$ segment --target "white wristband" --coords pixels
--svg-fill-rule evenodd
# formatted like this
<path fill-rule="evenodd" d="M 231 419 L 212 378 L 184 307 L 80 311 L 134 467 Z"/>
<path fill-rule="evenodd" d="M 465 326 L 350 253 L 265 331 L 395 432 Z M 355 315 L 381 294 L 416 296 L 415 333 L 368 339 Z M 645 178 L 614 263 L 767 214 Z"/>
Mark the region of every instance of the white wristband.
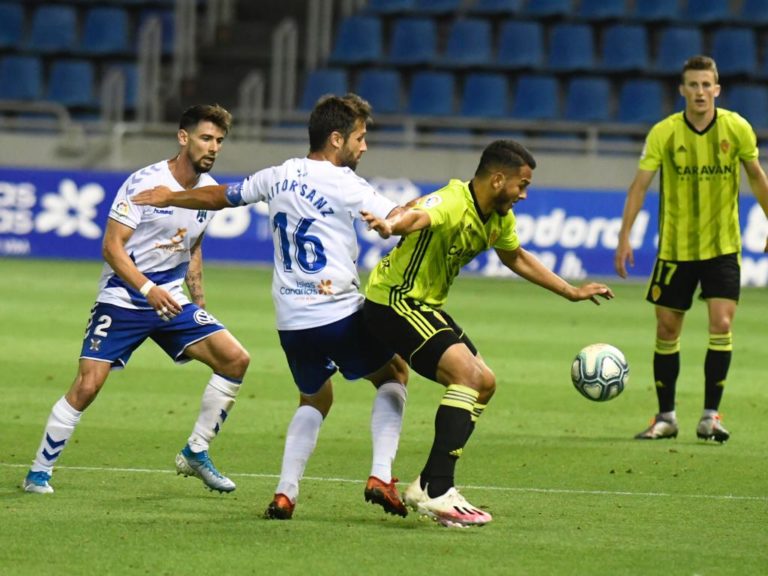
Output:
<path fill-rule="evenodd" d="M 146 298 L 148 294 L 151 289 L 157 285 L 153 282 L 154 281 L 148 280 L 144 285 L 143 284 L 139 290 L 139 292 Z"/>

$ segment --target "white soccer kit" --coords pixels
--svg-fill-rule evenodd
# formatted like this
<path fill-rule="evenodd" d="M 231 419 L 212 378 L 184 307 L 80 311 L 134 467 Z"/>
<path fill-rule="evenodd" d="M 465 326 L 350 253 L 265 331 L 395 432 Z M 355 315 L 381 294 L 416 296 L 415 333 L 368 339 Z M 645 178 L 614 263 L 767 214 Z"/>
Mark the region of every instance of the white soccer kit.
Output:
<path fill-rule="evenodd" d="M 169 292 L 179 305 L 190 303 L 182 287 L 190 261 L 190 249 L 204 232 L 214 213 L 208 211 L 173 207 L 162 208 L 135 205 L 129 200 L 132 194 L 162 185 L 174 190 L 182 188 L 173 176 L 168 166 L 168 162 L 164 160 L 135 172 L 125 181 L 118 191 L 109 212 L 109 217 L 135 230 L 125 246 L 126 251 L 140 271 L 149 279 Z M 100 280 L 97 301 L 133 309 L 151 308 L 146 299 L 123 280 L 105 263 Z M 201 174 L 196 187 L 215 185 L 216 181 L 208 174 Z"/>
<path fill-rule="evenodd" d="M 300 330 L 329 324 L 346 317 L 360 309 L 363 303 L 356 263 L 359 249 L 354 223 L 364 209 L 379 217 L 384 218 L 398 205 L 381 195 L 366 181 L 349 168 L 335 166 L 331 162 L 294 157 L 281 165 L 267 168 L 253 174 L 240 183 L 228 186 L 227 196 L 230 203 L 236 206 L 264 201 L 268 203 L 274 247 L 274 268 L 272 290 L 278 330 Z"/>

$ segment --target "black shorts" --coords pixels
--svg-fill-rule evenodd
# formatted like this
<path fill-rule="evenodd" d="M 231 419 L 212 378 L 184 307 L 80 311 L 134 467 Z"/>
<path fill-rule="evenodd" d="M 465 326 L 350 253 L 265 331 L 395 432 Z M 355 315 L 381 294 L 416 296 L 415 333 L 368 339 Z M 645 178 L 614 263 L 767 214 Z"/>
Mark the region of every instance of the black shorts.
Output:
<path fill-rule="evenodd" d="M 700 299 L 720 298 L 738 301 L 740 296 L 740 261 L 738 254 L 734 253 L 700 261 L 669 261 L 657 259 L 650 279 L 646 296 L 646 300 L 654 304 L 675 310 L 686 311 L 690 309 L 697 286 L 701 285 Z"/>
<path fill-rule="evenodd" d="M 386 345 L 393 349 L 419 374 L 436 382 L 436 377 L 438 362 L 445 351 L 454 344 L 463 343 L 469 348 L 473 355 L 477 355 L 477 350 L 462 328 L 444 311 L 435 309 L 425 304 L 406 298 L 390 306 L 378 304 L 366 299 L 364 307 L 364 318 L 370 329 Z"/>

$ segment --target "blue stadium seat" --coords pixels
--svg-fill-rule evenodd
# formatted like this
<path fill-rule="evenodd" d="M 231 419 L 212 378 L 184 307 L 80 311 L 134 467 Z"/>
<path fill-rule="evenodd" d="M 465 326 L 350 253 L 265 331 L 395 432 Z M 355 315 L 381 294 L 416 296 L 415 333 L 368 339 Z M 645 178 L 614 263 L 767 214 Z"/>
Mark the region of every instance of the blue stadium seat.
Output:
<path fill-rule="evenodd" d="M 567 17 L 572 14 L 573 8 L 573 4 L 572 0 L 529 0 L 526 4 L 523 14 L 537 19 L 546 18 Z"/>
<path fill-rule="evenodd" d="M 702 54 L 703 48 L 703 34 L 699 28 L 670 26 L 661 31 L 658 43 L 658 52 L 655 63 L 655 71 L 662 74 L 679 74 L 685 61 L 693 55 Z"/>
<path fill-rule="evenodd" d="M 95 7 L 88 10 L 85 16 L 81 41 L 80 51 L 86 54 L 95 56 L 102 55 L 106 56 L 126 54 L 130 52 L 129 27 L 129 18 L 126 10 L 118 7 Z"/>
<path fill-rule="evenodd" d="M 564 119 L 572 121 L 592 122 L 597 121 L 607 121 L 611 119 L 611 88 L 610 81 L 604 77 L 578 77 L 569 81 L 566 90 Z"/>
<path fill-rule="evenodd" d="M 8 48 L 16 49 L 20 46 L 24 29 L 24 8 L 20 3 L 0 3 L 0 50 Z"/>
<path fill-rule="evenodd" d="M 618 122 L 633 124 L 639 123 L 646 124 L 654 124 L 666 116 L 664 106 L 664 86 L 661 81 L 655 79 L 633 78 L 624 82 L 620 88 L 618 98 L 618 107 L 616 118 Z"/>
<path fill-rule="evenodd" d="M 731 22 L 736 16 L 730 12 L 729 0 L 687 0 L 687 8 L 685 14 L 685 20 L 695 24 L 709 24 Z"/>
<path fill-rule="evenodd" d="M 437 57 L 437 28 L 434 20 L 427 18 L 403 18 L 397 20 L 393 23 L 388 62 L 398 66 L 405 66 L 429 64 L 435 61 Z"/>
<path fill-rule="evenodd" d="M 505 74 L 475 72 L 467 75 L 464 82 L 461 107 L 461 115 L 471 117 L 499 118 L 508 116 L 509 88 Z"/>
<path fill-rule="evenodd" d="M 8 55 L 0 60 L 0 100 L 37 100 L 43 97 L 43 67 L 41 59 L 35 56 Z"/>
<path fill-rule="evenodd" d="M 647 30 L 644 25 L 634 24 L 614 24 L 605 28 L 602 41 L 602 69 L 608 72 L 618 72 L 622 73 L 634 71 L 644 71 L 649 68 L 649 51 Z"/>
<path fill-rule="evenodd" d="M 149 8 L 141 11 L 139 18 L 139 31 L 149 19 L 154 17 L 159 18 L 161 26 L 161 50 L 164 55 L 168 55 L 173 52 L 175 39 L 175 19 L 173 10 L 165 9 Z"/>
<path fill-rule="evenodd" d="M 442 60 L 444 65 L 455 67 L 484 66 L 490 64 L 492 60 L 492 31 L 490 21 L 486 19 L 471 19 L 458 19 L 453 22 L 449 31 L 446 48 Z"/>
<path fill-rule="evenodd" d="M 541 68 L 545 63 L 544 46 L 544 28 L 539 22 L 510 20 L 503 21 L 499 33 L 499 43 L 495 65 L 500 68 L 507 69 L 529 69 L 533 70 Z"/>
<path fill-rule="evenodd" d="M 679 0 L 635 0 L 634 12 L 632 16 L 634 19 L 646 22 L 678 22 L 681 18 Z"/>
<path fill-rule="evenodd" d="M 755 32 L 753 28 L 722 27 L 714 30 L 711 37 L 712 45 L 711 54 L 717 64 L 718 71 L 721 76 L 744 75 L 754 75 L 758 72 L 757 53 L 757 41 Z"/>
<path fill-rule="evenodd" d="M 415 7 L 415 0 L 369 0 L 366 11 L 378 14 L 394 14 L 411 12 Z"/>
<path fill-rule="evenodd" d="M 341 22 L 330 57 L 330 61 L 335 64 L 354 65 L 379 62 L 383 57 L 382 40 L 382 26 L 379 18 L 370 16 L 351 16 Z"/>
<path fill-rule="evenodd" d="M 106 72 L 107 74 L 112 68 L 117 68 L 122 71 L 125 83 L 124 102 L 126 110 L 132 111 L 136 109 L 138 96 L 138 71 L 136 63 L 124 63 L 122 64 L 114 64 L 109 67 Z"/>
<path fill-rule="evenodd" d="M 563 24 L 554 25 L 551 30 L 548 66 L 552 71 L 563 72 L 588 71 L 595 67 L 595 54 L 592 30 L 591 26 L 584 24 Z"/>
<path fill-rule="evenodd" d="M 742 23 L 752 26 L 764 26 L 768 25 L 768 0 L 743 0 L 737 20 Z"/>
<path fill-rule="evenodd" d="M 33 13 L 30 33 L 27 48 L 32 51 L 42 53 L 72 52 L 76 47 L 77 41 L 77 13 L 75 7 L 63 5 L 41 5 Z"/>
<path fill-rule="evenodd" d="M 455 83 L 453 75 L 447 72 L 433 71 L 421 71 L 415 73 L 411 79 L 409 94 L 409 103 L 407 109 L 408 113 L 413 115 L 444 116 L 452 115 L 455 109 L 454 105 Z"/>
<path fill-rule="evenodd" d="M 360 72 L 357 79 L 355 92 L 368 101 L 373 107 L 374 117 L 377 113 L 390 114 L 398 113 L 402 111 L 401 97 L 402 85 L 400 73 L 395 70 L 367 69 Z"/>
<path fill-rule="evenodd" d="M 427 15 L 445 15 L 457 12 L 461 7 L 463 3 L 463 0 L 415 0 L 414 12 Z"/>
<path fill-rule="evenodd" d="M 725 94 L 725 108 L 732 110 L 738 113 L 748 120 L 755 129 L 764 129 L 768 128 L 768 87 L 756 84 L 737 84 L 728 88 Z"/>
<path fill-rule="evenodd" d="M 558 119 L 560 115 L 560 107 L 559 84 L 556 77 L 549 75 L 535 75 L 523 74 L 518 77 L 512 104 L 511 116 L 518 119 L 533 120 L 551 120 Z"/>
<path fill-rule="evenodd" d="M 523 0 L 478 0 L 468 8 L 471 13 L 481 15 L 509 15 L 521 12 L 523 4 Z"/>
<path fill-rule="evenodd" d="M 46 93 L 47 99 L 61 104 L 68 107 L 92 107 L 96 105 L 96 99 L 94 95 L 95 83 L 95 75 L 93 65 L 91 61 L 79 59 L 75 60 L 60 59 L 54 61 L 51 65 L 48 78 L 48 87 Z"/>
<path fill-rule="evenodd" d="M 595 22 L 600 22 L 610 20 L 617 20 L 625 18 L 627 14 L 626 0 L 581 0 L 579 14 L 582 19 Z"/>
<path fill-rule="evenodd" d="M 303 110 L 311 110 L 314 106 L 320 97 L 328 94 L 343 95 L 348 92 L 348 79 L 347 72 L 341 69 L 327 68 L 323 68 L 309 72 L 306 77 L 299 108 Z"/>

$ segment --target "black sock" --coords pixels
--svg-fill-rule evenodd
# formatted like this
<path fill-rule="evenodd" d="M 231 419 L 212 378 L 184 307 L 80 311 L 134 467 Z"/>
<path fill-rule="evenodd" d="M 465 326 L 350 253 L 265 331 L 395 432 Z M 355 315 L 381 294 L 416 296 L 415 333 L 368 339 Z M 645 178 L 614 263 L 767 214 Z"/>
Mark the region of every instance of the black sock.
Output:
<path fill-rule="evenodd" d="M 675 410 L 675 402 L 676 382 L 679 374 L 680 366 L 680 355 L 679 351 L 671 354 L 660 354 L 658 351 L 654 353 L 653 370 L 656 389 L 656 393 L 659 407 L 659 412 L 670 412 Z"/>
<path fill-rule="evenodd" d="M 440 405 L 437 411 L 435 421 L 435 439 L 429 457 L 421 473 L 421 484 L 422 490 L 426 486 L 429 497 L 433 498 L 441 495 L 453 487 L 456 462 L 460 456 L 465 442 L 470 432 L 471 422 L 471 413 L 465 409 L 451 406 Z"/>
<path fill-rule="evenodd" d="M 732 355 L 732 351 L 719 351 L 708 349 L 706 354 L 704 370 L 705 372 L 705 393 L 704 408 L 708 410 L 718 410 L 722 397 Z"/>

